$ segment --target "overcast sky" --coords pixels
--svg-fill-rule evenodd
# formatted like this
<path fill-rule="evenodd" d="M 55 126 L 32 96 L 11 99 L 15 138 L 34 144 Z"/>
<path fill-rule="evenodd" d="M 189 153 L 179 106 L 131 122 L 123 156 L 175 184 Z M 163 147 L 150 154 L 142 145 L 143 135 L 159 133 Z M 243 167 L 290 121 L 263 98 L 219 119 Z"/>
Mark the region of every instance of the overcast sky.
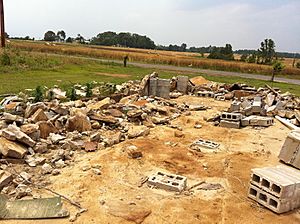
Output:
<path fill-rule="evenodd" d="M 266 38 L 272 38 L 275 42 L 279 51 L 300 52 L 300 0 L 4 0 L 6 23 L 6 30 L 10 36 L 29 36 L 37 38 L 42 38 L 45 31 L 50 30 L 57 31 L 62 29 L 66 31 L 67 36 L 75 36 L 79 33 L 87 38 L 91 38 L 100 32 L 109 31 L 119 32 L 124 31 L 133 32 L 149 36 L 157 44 L 165 45 L 186 43 L 190 46 L 202 46 L 215 45 L 220 46 L 230 42 L 234 49 L 257 49 L 261 41 Z"/>

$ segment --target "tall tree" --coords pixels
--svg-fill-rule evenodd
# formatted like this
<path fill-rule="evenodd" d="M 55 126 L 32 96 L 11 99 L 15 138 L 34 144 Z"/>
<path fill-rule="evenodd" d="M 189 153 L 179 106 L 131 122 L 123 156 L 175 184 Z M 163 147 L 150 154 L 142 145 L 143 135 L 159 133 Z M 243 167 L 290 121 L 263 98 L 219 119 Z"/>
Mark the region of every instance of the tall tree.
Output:
<path fill-rule="evenodd" d="M 66 39 L 66 35 L 65 31 L 62 30 L 57 32 L 57 37 L 59 41 L 64 41 Z"/>
<path fill-rule="evenodd" d="M 56 39 L 56 34 L 52 31 L 47 31 L 44 35 L 44 40 L 47 41 L 55 41 Z"/>
<path fill-rule="evenodd" d="M 261 45 L 260 49 L 258 49 L 259 56 L 261 60 L 259 61 L 258 62 L 258 63 L 267 64 L 272 64 L 273 62 L 276 57 L 275 46 L 275 42 L 271 39 L 265 39 L 262 43 L 261 41 Z"/>

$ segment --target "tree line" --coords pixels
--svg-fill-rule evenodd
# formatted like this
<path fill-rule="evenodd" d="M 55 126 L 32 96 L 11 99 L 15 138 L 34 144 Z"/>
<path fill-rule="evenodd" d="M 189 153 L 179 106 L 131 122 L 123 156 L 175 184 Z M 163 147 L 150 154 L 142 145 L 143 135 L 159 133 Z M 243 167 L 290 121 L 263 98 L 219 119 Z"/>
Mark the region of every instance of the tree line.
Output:
<path fill-rule="evenodd" d="M 61 42 L 87 44 L 109 46 L 116 46 L 133 48 L 152 49 L 172 51 L 187 52 L 200 53 L 203 58 L 205 53 L 209 54 L 208 58 L 213 59 L 234 60 L 234 53 L 241 54 L 240 61 L 251 63 L 264 64 L 274 64 L 279 58 L 288 57 L 293 58 L 296 62 L 296 58 L 300 58 L 300 53 L 295 54 L 282 52 L 276 52 L 275 47 L 275 42 L 271 39 L 266 39 L 261 42 L 259 50 L 241 50 L 233 51 L 231 44 L 227 44 L 223 47 L 212 46 L 204 47 L 187 47 L 187 44 L 183 43 L 181 45 L 171 44 L 169 46 L 157 45 L 155 43 L 151 38 L 141 35 L 135 33 L 123 32 L 118 33 L 110 31 L 100 33 L 96 36 L 91 38 L 90 40 L 86 40 L 82 35 L 78 34 L 77 37 L 67 37 L 65 30 L 60 30 L 56 32 L 49 30 L 44 34 L 44 38 L 43 40 L 51 42 Z M 10 39 L 33 40 L 35 39 L 28 36 L 24 37 L 25 38 L 19 37 L 12 38 Z M 6 33 L 7 38 L 10 36 Z"/>

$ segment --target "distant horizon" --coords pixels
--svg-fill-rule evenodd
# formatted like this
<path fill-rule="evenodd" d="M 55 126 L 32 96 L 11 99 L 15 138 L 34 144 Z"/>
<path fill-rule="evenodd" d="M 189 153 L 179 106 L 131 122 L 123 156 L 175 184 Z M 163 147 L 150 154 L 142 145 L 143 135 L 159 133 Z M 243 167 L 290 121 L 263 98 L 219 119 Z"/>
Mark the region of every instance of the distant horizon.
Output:
<path fill-rule="evenodd" d="M 254 0 L 210 0 L 163 0 L 151 2 L 144 0 L 130 0 L 126 2 L 119 0 L 112 0 L 108 2 L 103 0 L 89 0 L 88 4 L 81 0 L 75 2 L 68 0 L 63 1 L 55 0 L 29 0 L 25 1 L 19 0 L 4 1 L 6 25 L 6 32 L 13 37 L 23 37 L 28 36 L 43 40 L 44 33 L 50 30 L 55 31 L 64 30 L 68 36 L 75 37 L 79 33 L 87 39 L 106 31 L 138 33 L 149 37 L 158 45 L 168 46 L 169 44 L 178 45 L 185 43 L 190 47 L 219 46 L 223 46 L 227 43 L 231 44 L 234 50 L 257 50 L 264 39 L 269 38 L 274 40 L 276 45 L 276 52 L 300 53 L 300 31 L 299 27 L 300 15 L 300 1 L 294 0 L 266 0 L 262 1 Z"/>

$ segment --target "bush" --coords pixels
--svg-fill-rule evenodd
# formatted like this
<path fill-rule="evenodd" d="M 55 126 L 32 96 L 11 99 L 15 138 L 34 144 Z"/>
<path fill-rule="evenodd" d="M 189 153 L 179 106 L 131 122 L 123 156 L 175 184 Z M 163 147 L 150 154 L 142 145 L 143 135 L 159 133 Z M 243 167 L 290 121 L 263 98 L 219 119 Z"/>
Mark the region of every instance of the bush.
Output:
<path fill-rule="evenodd" d="M 34 101 L 35 103 L 40 102 L 42 102 L 44 98 L 43 97 L 43 90 L 41 86 L 37 86 L 35 91 L 34 94 Z"/>
<path fill-rule="evenodd" d="M 296 65 L 297 68 L 300 69 L 300 62 L 297 62 Z"/>
<path fill-rule="evenodd" d="M 92 84 L 91 83 L 87 83 L 86 86 L 86 97 L 91 97 L 93 95 L 92 90 Z"/>
<path fill-rule="evenodd" d="M 77 100 L 76 90 L 75 87 L 72 87 L 71 90 L 68 95 L 71 101 L 73 101 Z"/>
<path fill-rule="evenodd" d="M 6 66 L 10 66 L 11 64 L 10 56 L 9 56 L 7 52 L 3 52 L 0 58 L 0 61 L 1 65 Z"/>

